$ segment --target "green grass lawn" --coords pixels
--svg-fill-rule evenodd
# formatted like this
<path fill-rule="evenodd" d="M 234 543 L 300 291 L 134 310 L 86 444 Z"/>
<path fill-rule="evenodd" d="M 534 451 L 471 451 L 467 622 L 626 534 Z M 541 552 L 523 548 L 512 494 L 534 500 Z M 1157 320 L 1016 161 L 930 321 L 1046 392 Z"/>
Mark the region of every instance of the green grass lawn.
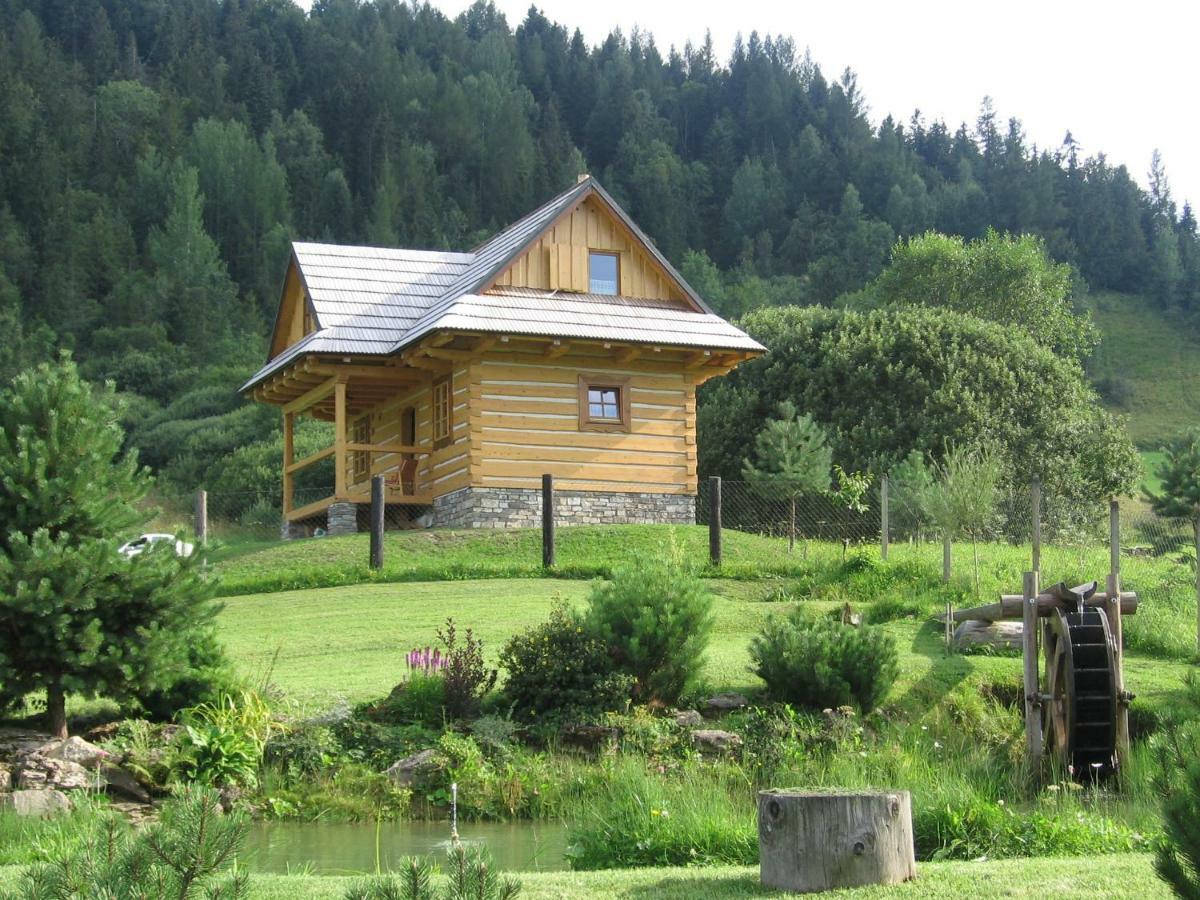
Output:
<path fill-rule="evenodd" d="M 507 637 L 544 619 L 556 599 L 579 604 L 590 590 L 587 582 L 540 579 L 491 579 L 426 583 L 375 584 L 230 597 L 219 620 L 222 639 L 242 672 L 256 680 L 269 675 L 271 681 L 305 704 L 321 705 L 342 697 L 355 701 L 381 696 L 404 677 L 404 653 L 410 648 L 436 642 L 437 628 L 451 615 L 460 627 L 473 627 L 493 661 Z M 902 672 L 889 701 L 907 709 L 922 709 L 964 682 L 1005 681 L 1017 685 L 1021 661 L 1014 657 L 945 654 L 940 625 L 923 617 L 889 621 L 883 626 L 897 637 Z M 705 676 L 712 688 L 746 690 L 762 684 L 749 670 L 748 643 L 770 614 L 788 612 L 793 603 L 763 601 L 777 584 L 712 580 L 717 595 L 715 632 L 706 658 Z M 1157 706 L 1178 690 L 1188 663 L 1149 657 L 1135 651 L 1127 654 L 1127 680 L 1141 704 Z M 838 608 L 839 600 L 813 600 L 804 604 L 818 614 Z"/>
<path fill-rule="evenodd" d="M 918 900 L 957 900 L 964 897 L 992 897 L 1119 898 L 1168 898 L 1172 894 L 1153 872 L 1152 857 L 1141 853 L 1090 858 L 1040 858 L 977 862 L 921 863 L 915 880 L 899 886 L 855 889 L 828 893 L 829 897 L 894 897 Z M 756 868 L 738 867 L 666 868 L 521 874 L 521 900 L 558 900 L 562 898 L 588 898 L 592 900 L 722 900 L 750 897 L 772 898 L 795 897 L 760 887 Z M 290 900 L 297 897 L 339 899 L 356 879 L 337 877 L 256 875 L 251 878 L 251 897 L 255 900 Z M 20 871 L 15 867 L 0 868 L 0 889 L 14 883 Z"/>

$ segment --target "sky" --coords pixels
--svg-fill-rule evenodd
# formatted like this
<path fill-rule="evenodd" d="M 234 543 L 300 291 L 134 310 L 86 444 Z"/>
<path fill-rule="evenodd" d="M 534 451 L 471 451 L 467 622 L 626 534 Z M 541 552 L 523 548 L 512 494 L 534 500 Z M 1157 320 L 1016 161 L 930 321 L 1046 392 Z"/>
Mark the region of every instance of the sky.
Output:
<path fill-rule="evenodd" d="M 720 57 L 726 60 L 737 33 L 783 34 L 792 37 L 801 52 L 807 47 L 828 78 L 837 77 L 847 65 L 856 73 L 874 123 L 889 114 L 906 123 L 916 108 L 930 121 L 943 118 L 953 130 L 961 122 L 975 123 L 983 96 L 991 96 L 1001 125 L 1014 116 L 1021 120 L 1030 144 L 1054 148 L 1069 129 L 1086 156 L 1103 151 L 1112 164 L 1124 164 L 1144 187 L 1153 150 L 1161 151 L 1175 200 L 1200 201 L 1200 122 L 1195 95 L 1200 82 L 1195 56 L 1200 40 L 1200 4 L 1147 0 L 1137 3 L 1014 0 L 1005 4 L 942 0 L 813 2 L 756 0 L 678 3 L 649 0 L 538 0 L 537 5 L 549 19 L 582 31 L 589 44 L 599 44 L 614 26 L 628 34 L 634 25 L 653 35 L 664 57 L 669 46 L 701 42 L 709 29 Z M 494 0 L 513 28 L 524 18 L 532 0 Z M 469 7 L 469 0 L 431 0 L 451 18 Z"/>

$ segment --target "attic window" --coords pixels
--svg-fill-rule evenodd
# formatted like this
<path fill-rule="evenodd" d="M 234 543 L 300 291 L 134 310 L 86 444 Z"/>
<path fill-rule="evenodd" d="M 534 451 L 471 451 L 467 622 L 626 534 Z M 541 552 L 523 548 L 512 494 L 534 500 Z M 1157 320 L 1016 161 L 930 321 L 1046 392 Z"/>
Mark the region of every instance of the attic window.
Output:
<path fill-rule="evenodd" d="M 619 294 L 619 256 L 615 253 L 589 251 L 589 291 L 594 294 L 615 295 Z"/>
<path fill-rule="evenodd" d="M 630 428 L 629 378 L 596 378 L 580 375 L 579 380 L 579 430 L 587 431 L 629 432 Z"/>

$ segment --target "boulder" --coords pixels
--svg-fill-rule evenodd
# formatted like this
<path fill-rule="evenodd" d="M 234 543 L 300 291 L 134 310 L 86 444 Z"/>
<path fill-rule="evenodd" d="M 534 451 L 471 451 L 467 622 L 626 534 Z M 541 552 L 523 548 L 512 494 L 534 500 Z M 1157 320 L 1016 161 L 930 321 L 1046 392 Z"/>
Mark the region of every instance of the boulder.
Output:
<path fill-rule="evenodd" d="M 62 760 L 79 764 L 86 769 L 94 770 L 111 757 L 110 753 L 88 742 L 77 736 L 73 736 L 64 740 L 53 742 L 47 745 L 39 751 L 39 755 L 52 759 Z"/>
<path fill-rule="evenodd" d="M 131 773 L 115 765 L 105 763 L 99 770 L 109 793 L 135 801 L 139 803 L 146 804 L 151 801 L 150 795 Z"/>
<path fill-rule="evenodd" d="M 1023 622 L 1005 620 L 994 622 L 968 620 L 963 622 L 955 629 L 953 637 L 953 647 L 957 652 L 979 648 L 1006 649 L 1023 649 Z"/>
<path fill-rule="evenodd" d="M 711 729 L 701 729 L 691 732 L 691 738 L 694 745 L 701 753 L 719 755 L 739 749 L 743 745 L 743 740 L 739 735 L 727 731 Z"/>
<path fill-rule="evenodd" d="M 596 754 L 615 751 L 620 741 L 621 731 L 618 727 L 585 724 L 573 724 L 564 726 L 560 731 L 559 738 L 561 746 Z"/>
<path fill-rule="evenodd" d="M 16 786 L 20 791 L 49 789 L 56 790 L 76 790 L 90 788 L 95 782 L 93 776 L 79 763 L 36 755 L 26 756 L 19 765 L 16 775 Z"/>
<path fill-rule="evenodd" d="M 718 716 L 748 706 L 748 700 L 744 695 L 734 692 L 721 692 L 708 699 L 704 705 L 704 715 L 710 717 Z"/>
<path fill-rule="evenodd" d="M 437 766 L 437 755 L 434 749 L 425 749 L 398 761 L 386 770 L 387 777 L 397 784 L 404 786 L 411 786 L 423 776 L 433 771 Z"/>
<path fill-rule="evenodd" d="M 12 775 L 10 770 L 7 766 L 0 764 L 0 793 L 5 793 L 12 790 Z"/>
<path fill-rule="evenodd" d="M 694 710 L 686 710 L 675 713 L 674 720 L 678 726 L 684 728 L 692 728 L 702 724 L 703 718 L 699 712 Z"/>
<path fill-rule="evenodd" d="M 48 816 L 71 810 L 72 803 L 67 795 L 57 790 L 48 789 L 38 790 L 18 790 L 0 796 L 0 807 L 11 808 L 18 816 Z"/>

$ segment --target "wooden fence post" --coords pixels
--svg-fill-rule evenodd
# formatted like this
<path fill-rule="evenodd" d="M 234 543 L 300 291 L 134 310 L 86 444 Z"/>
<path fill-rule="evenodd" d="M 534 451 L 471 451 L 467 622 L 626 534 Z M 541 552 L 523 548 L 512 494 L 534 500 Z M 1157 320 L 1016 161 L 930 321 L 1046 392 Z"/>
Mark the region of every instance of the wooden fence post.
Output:
<path fill-rule="evenodd" d="M 1116 750 L 1119 771 L 1124 771 L 1129 759 L 1128 696 L 1125 690 L 1123 667 L 1123 625 L 1121 605 L 1121 582 L 1119 573 L 1115 571 L 1110 573 L 1107 579 L 1108 598 L 1105 607 L 1109 621 L 1112 640 L 1115 646 L 1115 688 L 1117 693 Z"/>
<path fill-rule="evenodd" d="M 1196 565 L 1195 587 L 1197 604 L 1197 647 L 1200 652 L 1200 514 L 1197 514 L 1194 523 L 1195 537 Z"/>
<path fill-rule="evenodd" d="M 1113 498 L 1109 503 L 1110 523 L 1110 571 L 1112 575 L 1119 576 L 1121 564 L 1120 529 L 1120 515 L 1119 502 Z"/>
<path fill-rule="evenodd" d="M 370 555 L 369 564 L 371 569 L 378 570 L 382 568 L 384 555 L 383 544 L 385 521 L 385 477 L 381 474 L 373 476 L 371 480 L 370 531 Z"/>
<path fill-rule="evenodd" d="M 1041 567 L 1042 522 L 1041 518 L 1042 488 L 1040 477 L 1035 476 L 1031 483 L 1032 544 L 1032 570 L 1040 575 Z"/>
<path fill-rule="evenodd" d="M 943 535 L 943 575 L 942 579 L 943 583 L 949 583 L 951 579 L 952 567 L 952 549 L 951 534 L 947 529 Z"/>
<path fill-rule="evenodd" d="M 552 474 L 542 474 L 542 520 L 543 568 L 553 568 L 555 564 L 555 511 L 553 478 Z"/>
<path fill-rule="evenodd" d="M 1023 670 L 1023 682 L 1025 697 L 1025 724 L 1028 758 L 1031 772 L 1036 778 L 1040 768 L 1043 741 L 1040 690 L 1038 679 L 1039 666 L 1038 651 L 1038 610 L 1039 576 L 1035 570 L 1024 574 L 1022 614 Z"/>
<path fill-rule="evenodd" d="M 719 567 L 722 562 L 722 479 L 718 476 L 710 476 L 709 481 L 709 539 L 710 559 L 712 566 Z"/>
<path fill-rule="evenodd" d="M 889 540 L 889 479 L 888 475 L 883 475 L 880 482 L 881 520 L 881 557 L 885 562 L 888 558 Z"/>
<path fill-rule="evenodd" d="M 207 491 L 198 489 L 195 496 L 194 515 L 194 530 L 196 543 L 200 545 L 206 545 L 208 534 Z"/>

